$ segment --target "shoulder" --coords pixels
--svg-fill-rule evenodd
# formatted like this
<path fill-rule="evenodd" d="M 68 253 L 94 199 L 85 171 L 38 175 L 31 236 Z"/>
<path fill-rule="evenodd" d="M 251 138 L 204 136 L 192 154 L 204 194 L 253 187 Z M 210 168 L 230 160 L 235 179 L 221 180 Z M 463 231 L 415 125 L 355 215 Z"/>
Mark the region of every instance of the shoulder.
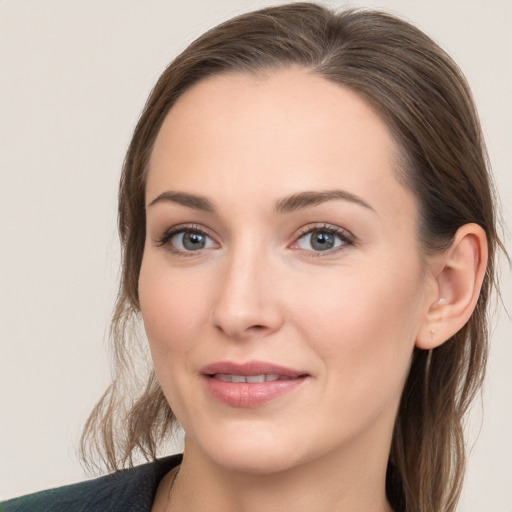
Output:
<path fill-rule="evenodd" d="M 175 455 L 133 468 L 119 471 L 99 478 L 27 495 L 0 503 L 0 512 L 114 512 L 118 511 L 143 512 L 149 512 L 159 483 L 166 473 L 181 462 L 181 455 Z"/>

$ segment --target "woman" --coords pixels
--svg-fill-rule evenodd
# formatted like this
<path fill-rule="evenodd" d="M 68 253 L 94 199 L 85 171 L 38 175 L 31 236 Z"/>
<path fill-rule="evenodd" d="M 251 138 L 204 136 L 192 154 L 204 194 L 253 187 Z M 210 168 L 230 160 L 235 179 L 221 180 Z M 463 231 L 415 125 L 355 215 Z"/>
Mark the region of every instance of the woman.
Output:
<path fill-rule="evenodd" d="M 486 353 L 486 306 L 493 279 L 493 260 L 498 241 L 483 142 L 471 95 L 460 72 L 447 55 L 420 31 L 391 16 L 369 12 L 347 11 L 338 15 L 312 4 L 293 4 L 241 16 L 212 30 L 192 44 L 165 71 L 148 100 L 128 150 L 120 188 L 119 225 L 124 252 L 122 284 L 113 322 L 119 373 L 86 425 L 84 447 L 92 438 L 110 468 L 122 467 L 138 449 L 152 459 L 177 420 L 187 433 L 184 454 L 106 478 L 5 503 L 5 510 L 253 510 L 455 510 L 462 480 L 464 451 L 460 420 L 482 380 Z M 133 381 L 124 358 L 129 329 L 142 316 L 155 368 L 144 391 L 124 410 L 123 380 Z"/>

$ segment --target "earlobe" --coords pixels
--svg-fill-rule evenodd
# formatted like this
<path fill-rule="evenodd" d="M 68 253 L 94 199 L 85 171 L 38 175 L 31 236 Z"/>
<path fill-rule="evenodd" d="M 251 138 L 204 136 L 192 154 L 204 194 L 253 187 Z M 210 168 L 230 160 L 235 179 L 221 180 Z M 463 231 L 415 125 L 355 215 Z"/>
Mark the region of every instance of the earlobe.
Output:
<path fill-rule="evenodd" d="M 488 257 L 487 240 L 485 232 L 479 225 L 471 223 L 463 226 L 458 230 L 450 247 L 441 255 L 436 258 L 436 265 L 435 276 L 437 288 L 437 296 L 433 302 L 427 306 L 425 318 L 417 337 L 416 344 L 418 348 L 427 350 L 437 347 L 449 339 L 466 324 L 475 309 L 486 270 Z"/>

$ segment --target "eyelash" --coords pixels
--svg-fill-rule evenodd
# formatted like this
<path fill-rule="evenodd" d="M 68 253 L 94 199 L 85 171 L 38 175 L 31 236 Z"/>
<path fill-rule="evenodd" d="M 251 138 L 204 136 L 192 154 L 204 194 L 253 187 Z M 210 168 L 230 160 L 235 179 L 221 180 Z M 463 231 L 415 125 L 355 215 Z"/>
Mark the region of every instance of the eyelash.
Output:
<path fill-rule="evenodd" d="M 171 252 L 179 256 L 193 256 L 197 255 L 200 251 L 183 251 L 174 247 L 169 243 L 172 238 L 176 235 L 182 233 L 188 233 L 199 234 L 207 237 L 213 239 L 201 226 L 193 224 L 188 224 L 186 225 L 179 225 L 172 228 L 166 231 L 162 237 L 156 241 L 157 247 L 165 247 Z"/>
<path fill-rule="evenodd" d="M 309 234 L 316 232 L 325 232 L 337 236 L 342 243 L 337 247 L 323 251 L 305 250 L 308 254 L 317 257 L 321 257 L 325 255 L 332 255 L 344 250 L 355 244 L 355 238 L 351 233 L 344 229 L 333 225 L 325 224 L 320 225 L 308 226 L 300 229 L 292 245 L 296 245 L 301 239 Z M 161 238 L 155 241 L 158 247 L 167 247 L 170 252 L 179 256 L 194 256 L 199 254 L 200 250 L 194 251 L 183 251 L 169 244 L 170 240 L 176 235 L 182 233 L 191 233 L 205 236 L 213 240 L 213 238 L 205 231 L 203 227 L 193 224 L 188 225 L 179 225 L 167 230 Z"/>
<path fill-rule="evenodd" d="M 337 226 L 326 224 L 313 226 L 308 226 L 300 229 L 292 245 L 295 245 L 305 236 L 314 232 L 327 233 L 334 235 L 342 242 L 340 246 L 323 251 L 307 250 L 308 254 L 316 257 L 329 256 L 345 250 L 349 247 L 355 244 L 355 238 L 351 233 L 344 229 Z"/>

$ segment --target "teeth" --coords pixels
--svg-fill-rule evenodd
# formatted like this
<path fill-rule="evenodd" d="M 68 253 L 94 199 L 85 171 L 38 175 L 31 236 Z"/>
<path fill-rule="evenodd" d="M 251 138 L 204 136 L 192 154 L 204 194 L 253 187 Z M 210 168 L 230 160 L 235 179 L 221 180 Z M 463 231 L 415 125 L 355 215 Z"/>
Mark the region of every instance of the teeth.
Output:
<path fill-rule="evenodd" d="M 251 376 L 248 376 L 246 377 L 246 381 L 250 383 L 258 383 L 265 382 L 265 375 L 255 375 Z"/>
<path fill-rule="evenodd" d="M 226 382 L 243 383 L 258 383 L 274 381 L 281 380 L 290 380 L 290 377 L 286 376 L 282 376 L 275 374 L 265 374 L 245 376 L 241 375 L 221 374 L 215 374 L 214 377 L 218 379 Z"/>

